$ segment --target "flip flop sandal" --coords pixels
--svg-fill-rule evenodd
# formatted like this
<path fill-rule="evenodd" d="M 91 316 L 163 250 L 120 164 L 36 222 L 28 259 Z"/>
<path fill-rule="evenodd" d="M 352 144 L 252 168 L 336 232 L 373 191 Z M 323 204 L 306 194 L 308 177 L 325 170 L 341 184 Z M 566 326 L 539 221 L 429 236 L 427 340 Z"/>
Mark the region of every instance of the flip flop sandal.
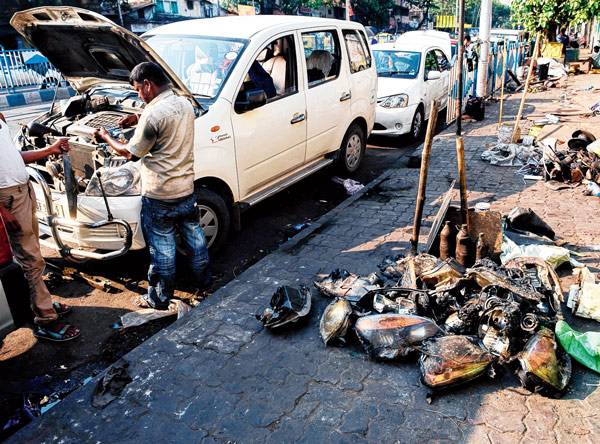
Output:
<path fill-rule="evenodd" d="M 62 304 L 58 302 L 55 302 L 52 304 L 58 316 L 62 316 L 67 314 L 71 312 L 71 307 L 65 304 Z"/>
<path fill-rule="evenodd" d="M 68 337 L 64 336 L 71 327 L 71 325 L 65 323 L 59 331 L 55 332 L 41 326 L 34 330 L 33 334 L 36 338 L 48 340 L 56 342 L 63 342 L 71 340 L 76 338 L 81 334 L 78 331 L 75 335 Z"/>

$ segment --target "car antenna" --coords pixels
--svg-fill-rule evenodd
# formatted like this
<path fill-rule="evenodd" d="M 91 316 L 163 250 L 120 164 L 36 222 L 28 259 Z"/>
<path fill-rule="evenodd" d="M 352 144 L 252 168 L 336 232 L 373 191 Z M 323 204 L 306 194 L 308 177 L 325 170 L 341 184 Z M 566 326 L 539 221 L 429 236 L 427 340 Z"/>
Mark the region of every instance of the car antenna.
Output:
<path fill-rule="evenodd" d="M 61 72 L 57 83 L 55 89 L 55 91 L 53 99 L 50 110 L 50 113 L 52 113 L 55 103 L 60 85 L 62 81 L 63 75 L 62 77 L 62 73 Z"/>

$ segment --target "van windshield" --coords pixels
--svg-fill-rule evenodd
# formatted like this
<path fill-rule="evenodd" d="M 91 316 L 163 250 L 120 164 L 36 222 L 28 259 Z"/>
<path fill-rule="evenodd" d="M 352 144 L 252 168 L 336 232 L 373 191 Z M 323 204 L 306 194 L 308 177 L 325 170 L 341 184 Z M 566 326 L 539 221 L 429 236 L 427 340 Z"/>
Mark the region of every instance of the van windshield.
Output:
<path fill-rule="evenodd" d="M 412 52 L 392 50 L 378 50 L 374 48 L 373 51 L 376 63 L 377 71 L 379 77 L 388 77 L 412 79 L 416 78 L 419 72 L 421 53 L 416 52 Z"/>
<path fill-rule="evenodd" d="M 226 82 L 238 59 L 247 45 L 247 41 L 240 39 L 224 39 L 212 37 L 169 35 L 150 35 L 141 37 L 167 64 L 184 83 L 189 90 L 196 96 L 207 99 L 213 99 L 217 97 Z"/>

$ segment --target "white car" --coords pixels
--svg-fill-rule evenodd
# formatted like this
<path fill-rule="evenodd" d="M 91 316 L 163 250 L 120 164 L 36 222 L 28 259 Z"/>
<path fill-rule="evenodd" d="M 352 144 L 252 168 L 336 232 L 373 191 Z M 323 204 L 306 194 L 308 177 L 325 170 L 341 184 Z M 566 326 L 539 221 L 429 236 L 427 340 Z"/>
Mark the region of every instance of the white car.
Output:
<path fill-rule="evenodd" d="M 41 232 L 54 240 L 43 244 L 54 245 L 64 257 L 108 259 L 145 246 L 140 224 L 140 176 L 136 164 L 119 157 L 92 139 L 93 132 L 101 126 L 110 127 L 115 136 L 127 141 L 133 131 L 114 128 L 124 115 L 141 112 L 144 105 L 128 82 L 130 70 L 140 62 L 152 60 L 163 67 L 176 93 L 188 98 L 197 111 L 195 131 L 195 195 L 201 211 L 201 222 L 211 252 L 221 246 L 231 225 L 239 230 L 242 211 L 322 168 L 335 163 L 348 175 L 359 168 L 375 118 L 377 75 L 363 25 L 354 22 L 293 16 L 226 17 L 183 21 L 153 29 L 140 38 L 98 14 L 73 7 L 42 7 L 16 13 L 10 23 L 58 69 L 79 95 L 37 119 L 16 138 L 23 150 L 41 148 L 58 137 L 69 137 L 70 155 L 33 166 L 30 172 L 35 181 Z M 261 85 L 254 80 L 272 78 L 272 85 Z"/>
<path fill-rule="evenodd" d="M 424 128 L 424 123 L 429 114 L 432 101 L 438 98 L 441 102 L 440 109 L 446 108 L 448 100 L 448 92 L 451 48 L 449 34 L 435 31 L 414 31 L 403 34 L 393 43 L 385 43 L 374 46 L 373 51 L 378 73 L 378 86 L 376 118 L 373 134 L 389 136 L 408 134 L 416 140 L 420 137 Z"/>

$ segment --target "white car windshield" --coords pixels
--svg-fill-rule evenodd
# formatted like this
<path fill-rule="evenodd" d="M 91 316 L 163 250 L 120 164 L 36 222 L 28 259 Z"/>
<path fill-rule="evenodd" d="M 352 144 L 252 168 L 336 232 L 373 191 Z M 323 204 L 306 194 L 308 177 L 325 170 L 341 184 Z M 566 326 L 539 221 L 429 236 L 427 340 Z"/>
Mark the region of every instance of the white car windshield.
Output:
<path fill-rule="evenodd" d="M 172 35 L 150 35 L 142 37 L 158 54 L 184 83 L 194 95 L 209 99 L 217 97 L 242 52 L 246 46 L 247 41 L 240 39 L 225 39 L 210 37 Z"/>
<path fill-rule="evenodd" d="M 381 50 L 373 49 L 374 56 L 376 63 L 378 76 L 383 77 L 388 77 L 412 79 L 417 77 L 419 70 L 421 54 L 416 52 L 412 52 L 391 50 Z"/>

